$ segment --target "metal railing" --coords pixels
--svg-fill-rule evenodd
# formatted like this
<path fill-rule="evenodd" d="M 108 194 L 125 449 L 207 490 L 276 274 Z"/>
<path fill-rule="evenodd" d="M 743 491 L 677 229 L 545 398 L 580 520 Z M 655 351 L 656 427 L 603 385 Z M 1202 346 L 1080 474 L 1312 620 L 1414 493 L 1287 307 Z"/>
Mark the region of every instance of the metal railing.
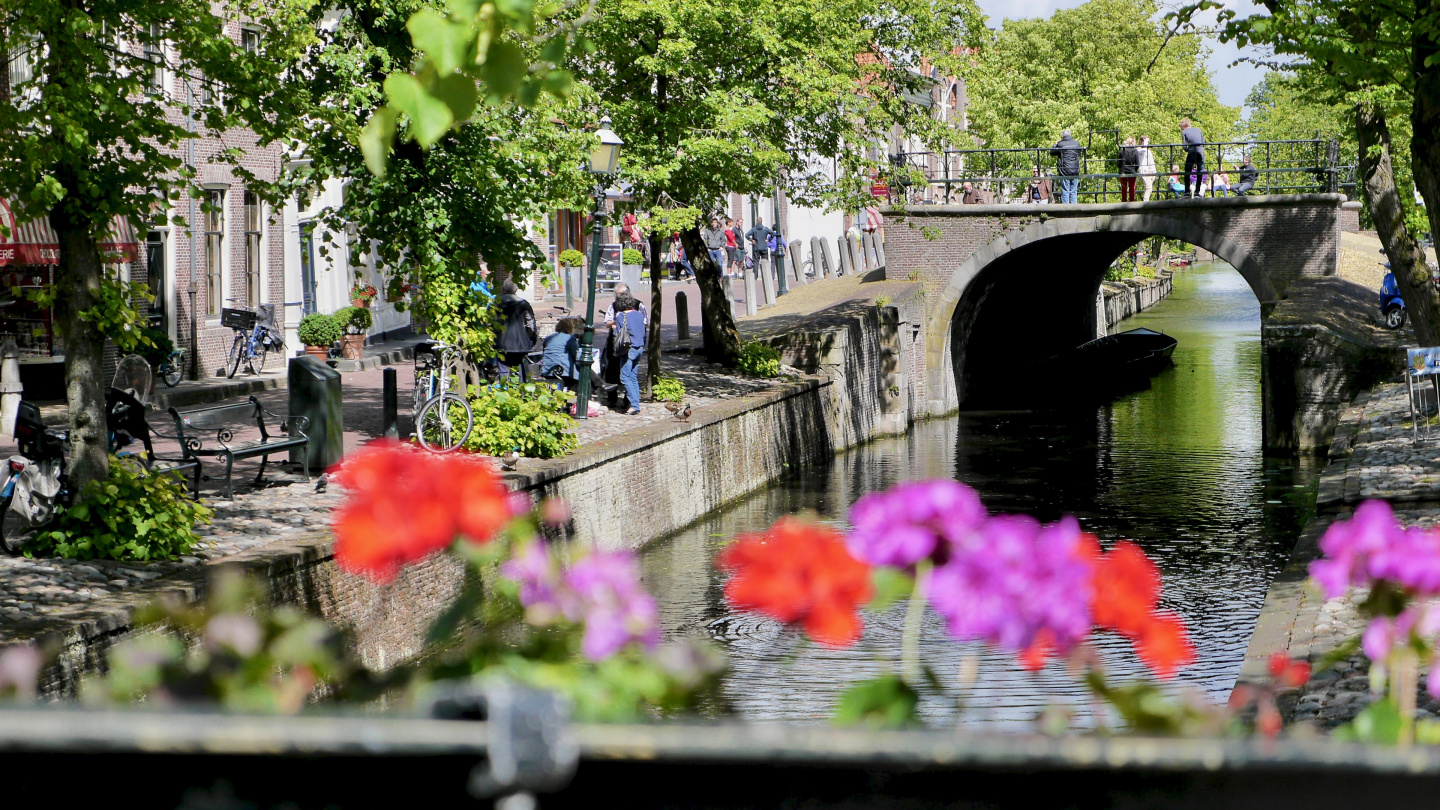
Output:
<path fill-rule="evenodd" d="M 1037 167 L 1052 182 L 1054 197 L 1059 198 L 1057 159 L 1046 146 L 1034 147 L 910 152 L 892 155 L 891 202 L 901 199 L 908 204 L 939 203 L 960 203 L 964 183 L 969 182 L 996 203 L 1020 203 Z M 1223 170 L 1228 177 L 1231 190 L 1238 185 L 1243 156 L 1249 155 L 1259 177 L 1249 195 L 1338 192 L 1353 197 L 1357 186 L 1354 160 L 1340 161 L 1337 142 L 1318 138 L 1305 140 L 1205 142 L 1205 176 Z M 1080 174 L 1064 177 L 1079 180 L 1078 202 L 1119 202 L 1120 196 L 1119 145 L 1105 142 L 1080 147 Z M 1183 183 L 1185 144 L 1150 144 L 1156 168 L 1153 200 L 1173 197 L 1169 184 L 1172 173 Z M 913 182 L 915 172 L 924 178 L 922 182 Z M 1214 194 L 1206 182 L 1205 196 Z M 1143 180 L 1136 187 L 1143 190 Z"/>

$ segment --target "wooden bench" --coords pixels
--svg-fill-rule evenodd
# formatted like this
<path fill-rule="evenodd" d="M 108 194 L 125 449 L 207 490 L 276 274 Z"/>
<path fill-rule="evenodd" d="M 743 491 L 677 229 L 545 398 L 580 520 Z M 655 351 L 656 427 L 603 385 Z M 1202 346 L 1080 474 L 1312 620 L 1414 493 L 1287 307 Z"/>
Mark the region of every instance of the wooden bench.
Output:
<path fill-rule="evenodd" d="M 198 462 L 206 456 L 225 460 L 225 498 L 233 498 L 232 472 L 234 460 L 260 456 L 262 462 L 255 481 L 261 483 L 270 455 L 294 449 L 300 449 L 306 477 L 309 481 L 309 437 L 303 432 L 309 425 L 309 418 L 302 416 L 279 416 L 269 413 L 255 397 L 251 396 L 248 402 L 182 411 L 169 409 L 185 459 Z M 234 429 L 236 425 L 254 426 L 259 432 L 259 439 L 236 442 Z M 265 422 L 267 416 L 279 420 L 279 429 L 284 435 L 271 436 Z M 213 446 L 207 446 L 200 435 L 214 428 Z"/>
<path fill-rule="evenodd" d="M 190 488 L 194 499 L 198 501 L 202 471 L 199 459 L 183 457 L 183 440 L 181 458 L 166 458 L 157 455 L 154 450 L 152 436 L 181 440 L 155 431 L 148 423 L 146 407 L 128 392 L 112 388 L 106 394 L 107 442 L 112 452 L 121 457 L 130 456 L 139 458 L 147 471 L 159 473 L 176 471 L 184 473 L 192 471 Z M 142 456 L 121 449 L 127 435 L 131 441 L 140 441 L 145 451 Z"/>

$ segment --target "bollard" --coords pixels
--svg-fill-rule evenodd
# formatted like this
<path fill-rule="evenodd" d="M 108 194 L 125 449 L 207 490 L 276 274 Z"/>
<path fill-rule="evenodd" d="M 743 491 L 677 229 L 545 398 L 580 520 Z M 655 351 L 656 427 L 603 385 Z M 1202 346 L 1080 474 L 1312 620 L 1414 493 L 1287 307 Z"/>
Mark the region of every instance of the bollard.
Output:
<path fill-rule="evenodd" d="M 812 266 L 814 270 L 814 279 L 818 281 L 833 275 L 833 263 L 829 255 L 828 244 L 819 235 L 811 238 L 811 246 Z"/>
<path fill-rule="evenodd" d="M 803 267 L 803 246 L 801 240 L 792 240 L 789 246 L 789 271 L 797 286 L 807 283 L 808 279 Z"/>
<path fill-rule="evenodd" d="M 764 260 L 756 259 L 756 267 L 761 279 L 764 298 L 764 306 L 773 306 L 776 302 L 776 294 L 774 274 L 772 270 L 773 266 L 773 258 L 768 255 Z"/>
<path fill-rule="evenodd" d="M 842 235 L 837 238 L 837 248 L 839 256 L 839 262 L 837 276 L 841 276 L 851 274 L 855 272 L 852 262 L 853 260 L 853 254 L 849 248 L 850 241 L 847 236 Z"/>
<path fill-rule="evenodd" d="M 6 339 L 0 345 L 0 434 L 13 437 L 20 402 L 22 398 L 23 387 L 20 376 L 18 347 L 13 339 Z"/>
<path fill-rule="evenodd" d="M 684 291 L 678 291 L 675 296 L 674 305 L 676 315 L 678 339 L 683 341 L 688 339 L 690 335 L 688 308 L 688 299 Z M 728 280 L 722 279 L 722 282 L 728 285 Z"/>
<path fill-rule="evenodd" d="M 752 267 L 750 268 L 743 268 L 744 280 L 745 304 L 746 316 L 753 316 L 758 312 L 758 308 L 755 273 L 757 268 Z"/>
<path fill-rule="evenodd" d="M 383 426 L 383 432 L 386 437 L 399 438 L 398 423 L 398 391 L 397 372 L 394 367 L 385 367 L 383 371 L 383 410 L 382 414 Z"/>

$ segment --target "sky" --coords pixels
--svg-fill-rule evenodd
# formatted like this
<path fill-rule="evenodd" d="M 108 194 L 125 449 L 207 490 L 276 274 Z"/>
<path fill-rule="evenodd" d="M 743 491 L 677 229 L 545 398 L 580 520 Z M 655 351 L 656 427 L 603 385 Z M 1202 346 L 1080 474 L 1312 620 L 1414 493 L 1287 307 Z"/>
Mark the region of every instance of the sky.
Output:
<path fill-rule="evenodd" d="M 1241 54 L 1233 44 L 1224 44 L 1212 39 L 1208 44 L 1212 51 L 1209 64 L 1220 101 L 1228 105 L 1242 106 L 1252 88 L 1260 79 L 1265 71 L 1248 63 L 1229 67 Z M 1055 10 L 1080 6 L 1084 0 L 977 0 L 978 5 L 989 17 L 991 27 L 998 27 L 1004 19 L 1015 19 L 1050 16 Z M 1258 7 L 1248 0 L 1223 0 L 1226 7 L 1243 16 L 1253 13 Z M 1205 18 L 1197 16 L 1197 21 Z M 1208 18 L 1213 21 L 1213 14 Z"/>

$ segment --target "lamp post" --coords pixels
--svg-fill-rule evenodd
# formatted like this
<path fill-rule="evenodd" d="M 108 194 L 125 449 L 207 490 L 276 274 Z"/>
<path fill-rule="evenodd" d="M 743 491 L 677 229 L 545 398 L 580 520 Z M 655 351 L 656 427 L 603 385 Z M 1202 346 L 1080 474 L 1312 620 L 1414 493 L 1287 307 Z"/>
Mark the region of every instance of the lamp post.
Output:
<path fill-rule="evenodd" d="M 777 250 L 772 253 L 772 263 L 775 269 L 777 278 L 777 297 L 788 294 L 788 284 L 786 276 L 785 257 L 786 246 L 783 241 L 784 237 L 780 227 L 781 215 L 779 187 L 778 183 L 772 195 L 773 216 L 772 221 L 772 229 L 777 233 Z"/>
<path fill-rule="evenodd" d="M 592 149 L 587 168 L 596 177 L 595 208 L 593 215 L 593 228 L 589 259 L 587 313 L 579 351 L 580 369 L 575 417 L 579 419 L 587 419 L 591 388 L 591 378 L 594 355 L 594 323 L 602 227 L 605 214 L 605 192 L 609 179 L 616 173 L 619 151 L 624 142 L 609 128 L 612 120 L 607 116 L 601 119 L 598 134 L 599 143 Z"/>

